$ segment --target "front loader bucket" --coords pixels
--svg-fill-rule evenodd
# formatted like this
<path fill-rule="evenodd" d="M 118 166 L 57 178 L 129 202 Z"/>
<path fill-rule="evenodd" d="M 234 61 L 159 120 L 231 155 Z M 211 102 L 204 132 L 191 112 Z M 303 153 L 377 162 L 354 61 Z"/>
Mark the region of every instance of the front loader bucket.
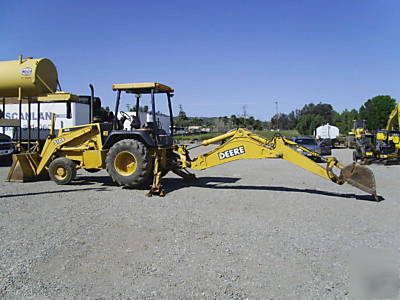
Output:
<path fill-rule="evenodd" d="M 19 182 L 34 181 L 38 177 L 36 173 L 37 167 L 39 163 L 40 159 L 39 154 L 35 153 L 31 154 L 13 154 L 13 162 L 7 177 L 7 181 Z"/>
<path fill-rule="evenodd" d="M 374 174 L 372 172 L 369 168 L 354 163 L 344 167 L 341 171 L 340 178 L 351 185 L 372 195 L 377 199 L 378 199 L 376 191 L 376 187 Z"/>

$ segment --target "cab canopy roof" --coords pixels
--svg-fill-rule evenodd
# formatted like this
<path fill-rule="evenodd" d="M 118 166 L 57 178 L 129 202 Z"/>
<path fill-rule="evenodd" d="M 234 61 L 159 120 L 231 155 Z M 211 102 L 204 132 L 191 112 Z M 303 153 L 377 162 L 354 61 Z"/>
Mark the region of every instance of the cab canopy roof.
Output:
<path fill-rule="evenodd" d="M 154 89 L 154 93 L 173 93 L 174 89 L 168 86 L 158 83 L 152 83 L 148 82 L 150 83 L 137 83 L 117 84 L 113 84 L 112 87 L 113 90 L 119 90 L 124 91 L 128 93 L 143 94 L 150 94 L 152 89 L 153 91 Z"/>

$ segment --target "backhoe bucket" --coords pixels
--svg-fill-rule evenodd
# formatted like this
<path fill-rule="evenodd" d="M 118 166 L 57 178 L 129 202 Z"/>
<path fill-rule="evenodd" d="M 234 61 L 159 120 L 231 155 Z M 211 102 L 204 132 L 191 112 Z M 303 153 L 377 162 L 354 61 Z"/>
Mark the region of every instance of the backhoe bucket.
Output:
<path fill-rule="evenodd" d="M 40 159 L 38 152 L 33 154 L 13 154 L 13 162 L 7 177 L 7 181 L 19 182 L 23 182 L 36 180 L 38 176 L 37 176 L 36 172 Z"/>
<path fill-rule="evenodd" d="M 341 171 L 340 178 L 351 185 L 372 195 L 377 199 L 376 187 L 374 175 L 370 169 L 366 167 L 354 163 L 344 167 Z"/>

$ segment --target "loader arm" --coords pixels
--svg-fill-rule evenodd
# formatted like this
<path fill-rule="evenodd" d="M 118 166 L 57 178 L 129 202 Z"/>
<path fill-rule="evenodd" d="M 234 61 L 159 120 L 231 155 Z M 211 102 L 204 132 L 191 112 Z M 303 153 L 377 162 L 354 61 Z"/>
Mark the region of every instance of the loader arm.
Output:
<path fill-rule="evenodd" d="M 332 157 L 325 158 L 316 153 L 289 140 L 278 134 L 274 136 L 271 140 L 265 139 L 245 129 L 239 129 L 202 142 L 203 147 L 229 138 L 229 140 L 212 150 L 192 160 L 186 158 L 184 161 L 185 166 L 195 170 L 200 170 L 241 159 L 253 159 L 278 158 L 286 160 L 306 170 L 326 179 L 338 184 L 342 184 L 346 182 L 376 197 L 375 179 L 372 172 L 365 167 L 353 164 L 345 166 L 338 162 L 336 158 Z M 309 153 L 320 160 L 325 166 L 319 164 L 305 156 L 297 150 Z M 333 171 L 334 166 L 340 171 L 340 175 L 336 175 Z"/>
<path fill-rule="evenodd" d="M 29 181 L 34 180 L 45 173 L 44 171 L 55 156 L 60 153 L 66 154 L 69 153 L 78 153 L 76 157 L 78 161 L 82 158 L 82 153 L 91 149 L 100 150 L 97 152 L 101 152 L 101 139 L 99 136 L 100 129 L 98 123 L 72 127 L 61 130 L 56 138 L 51 133 L 47 138 L 41 153 L 31 153 L 17 154 L 9 171 L 7 178 L 8 181 Z M 54 125 L 54 117 L 52 123 Z"/>
<path fill-rule="evenodd" d="M 79 130 L 63 133 L 58 136 L 54 138 L 48 137 L 46 140 L 45 144 L 41 153 L 41 159 L 36 170 L 36 175 L 39 175 L 47 165 L 56 151 L 57 151 L 70 142 L 92 131 L 95 124 L 91 124 Z"/>
<path fill-rule="evenodd" d="M 400 126 L 400 112 L 399 114 L 400 108 L 400 101 L 392 111 L 389 116 L 387 123 L 386 130 L 391 131 L 391 130 L 395 130 L 397 129 L 395 128 Z"/>

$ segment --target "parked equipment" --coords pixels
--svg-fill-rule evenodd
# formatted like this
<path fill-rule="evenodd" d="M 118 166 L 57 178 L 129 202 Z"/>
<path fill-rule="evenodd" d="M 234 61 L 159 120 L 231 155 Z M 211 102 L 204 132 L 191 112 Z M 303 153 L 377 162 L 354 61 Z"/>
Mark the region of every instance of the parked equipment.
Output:
<path fill-rule="evenodd" d="M 358 147 L 362 144 L 367 140 L 371 140 L 374 136 L 366 129 L 365 120 L 353 120 L 353 128 L 348 134 L 346 137 L 346 144 L 347 148 L 354 148 Z"/>
<path fill-rule="evenodd" d="M 120 119 L 114 118 L 112 123 L 97 123 L 61 129 L 55 137 L 53 129 L 40 153 L 15 155 L 13 165 L 7 178 L 12 181 L 23 181 L 34 180 L 43 175 L 49 175 L 52 180 L 59 184 L 68 184 L 75 178 L 77 169 L 85 169 L 91 171 L 106 169 L 114 181 L 120 185 L 136 188 L 151 185 L 148 195 L 165 195 L 160 179 L 171 171 L 186 179 L 191 180 L 195 178 L 187 169 L 201 170 L 239 159 L 281 158 L 324 178 L 339 184 L 348 183 L 372 195 L 377 199 L 374 175 L 368 168 L 354 164 L 344 166 L 332 157 L 326 158 L 279 135 L 270 140 L 262 138 L 245 129 L 239 129 L 202 142 L 203 146 L 228 140 L 215 149 L 194 159 L 190 159 L 189 150 L 185 145 L 173 144 L 172 137 L 173 121 L 171 100 L 174 90 L 168 86 L 157 83 L 133 83 L 129 84 L 116 84 L 112 87 L 117 93 L 117 98 L 114 116 L 118 116 L 121 92 L 136 95 L 136 111 L 139 111 L 139 102 L 142 95 L 148 93 L 151 97 L 151 109 L 154 121 L 141 124 L 131 116 L 121 112 L 124 117 Z M 156 94 L 163 94 L 167 96 L 171 127 L 170 133 L 159 128 L 156 115 L 155 98 Z M 299 151 L 307 153 L 325 163 L 324 167 L 309 159 Z M 126 118 L 131 118 L 131 130 L 121 130 Z M 334 174 L 334 169 L 340 171 L 340 175 Z"/>
<path fill-rule="evenodd" d="M 353 153 L 353 157 L 354 161 L 360 161 L 364 164 L 374 163 L 395 164 L 400 163 L 400 133 L 399 129 L 400 119 L 400 102 L 390 114 L 388 120 L 385 130 L 379 130 L 373 138 L 364 140 L 356 149 Z"/>

